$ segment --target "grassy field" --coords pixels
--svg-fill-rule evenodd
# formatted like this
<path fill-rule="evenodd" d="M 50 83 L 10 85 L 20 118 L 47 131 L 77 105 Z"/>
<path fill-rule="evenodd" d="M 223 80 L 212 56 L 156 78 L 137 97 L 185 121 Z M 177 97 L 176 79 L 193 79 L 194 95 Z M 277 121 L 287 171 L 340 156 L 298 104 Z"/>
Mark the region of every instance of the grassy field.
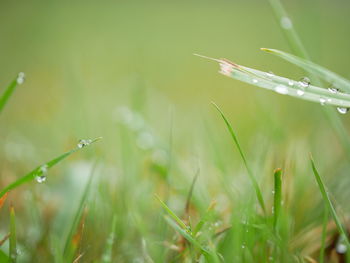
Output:
<path fill-rule="evenodd" d="M 350 180 L 348 175 L 350 155 L 349 114 L 342 114 L 350 105 L 350 82 L 326 70 L 330 70 L 349 80 L 349 19 L 350 3 L 342 0 L 282 1 L 287 14 L 278 8 L 279 0 L 222 1 L 75 1 L 4 1 L 0 6 L 0 262 L 98 262 L 347 262 L 349 215 Z M 192 54 L 215 57 L 214 62 Z M 308 63 L 309 59 L 325 68 Z"/>

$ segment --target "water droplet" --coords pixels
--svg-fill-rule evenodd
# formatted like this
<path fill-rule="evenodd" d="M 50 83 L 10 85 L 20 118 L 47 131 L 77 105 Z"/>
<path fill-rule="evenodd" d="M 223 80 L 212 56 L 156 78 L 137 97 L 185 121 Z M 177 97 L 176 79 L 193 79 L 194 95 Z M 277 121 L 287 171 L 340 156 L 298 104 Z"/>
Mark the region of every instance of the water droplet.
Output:
<path fill-rule="evenodd" d="M 244 243 L 243 245 L 242 243 L 241 248 L 244 249 L 245 247 Z"/>
<path fill-rule="evenodd" d="M 275 74 L 271 71 L 267 72 L 266 71 L 266 75 L 269 77 L 273 77 L 274 75 Z"/>
<path fill-rule="evenodd" d="M 25 77 L 25 73 L 21 72 L 20 72 L 17 77 L 16 81 L 18 82 L 16 83 L 20 85 L 24 83 Z"/>
<path fill-rule="evenodd" d="M 346 114 L 349 110 L 349 108 L 341 107 L 337 107 L 337 111 L 342 114 Z"/>
<path fill-rule="evenodd" d="M 269 258 L 269 261 L 273 261 L 273 257 L 271 255 Z"/>
<path fill-rule="evenodd" d="M 293 26 L 291 19 L 288 17 L 282 17 L 280 21 L 280 24 L 282 28 L 287 29 L 287 30 L 292 28 Z"/>
<path fill-rule="evenodd" d="M 302 96 L 306 93 L 302 90 L 297 90 L 297 95 Z"/>
<path fill-rule="evenodd" d="M 77 147 L 80 148 L 82 148 L 89 145 L 92 141 L 93 140 L 87 139 L 88 140 L 83 139 L 81 140 L 79 140 Z"/>
<path fill-rule="evenodd" d="M 275 191 L 273 189 L 272 192 L 273 196 L 275 193 Z"/>
<path fill-rule="evenodd" d="M 328 88 L 328 92 L 329 91 L 334 94 L 338 93 L 339 91 L 340 90 L 336 88 L 332 86 Z"/>
<path fill-rule="evenodd" d="M 46 164 L 39 167 L 39 168 L 35 175 L 35 179 L 38 183 L 42 183 L 46 181 L 47 176 L 48 166 Z"/>
<path fill-rule="evenodd" d="M 306 88 L 309 87 L 310 83 L 311 83 L 309 78 L 305 77 L 303 77 L 303 79 L 302 77 L 298 83 L 302 88 Z"/>
<path fill-rule="evenodd" d="M 326 101 L 326 99 L 321 97 L 319 100 L 322 106 L 325 105 Z"/>
<path fill-rule="evenodd" d="M 293 86 L 294 85 L 294 81 L 290 80 L 289 79 L 288 84 L 289 86 Z"/>
<path fill-rule="evenodd" d="M 258 83 L 258 80 L 256 79 L 252 79 L 253 84 L 254 83 Z"/>
<path fill-rule="evenodd" d="M 284 85 L 278 85 L 275 87 L 275 91 L 280 94 L 284 94 L 282 95 L 288 94 L 288 88 Z"/>
<path fill-rule="evenodd" d="M 337 253 L 341 254 L 345 254 L 347 250 L 347 248 L 345 244 L 339 243 L 338 245 L 337 243 L 336 249 Z"/>

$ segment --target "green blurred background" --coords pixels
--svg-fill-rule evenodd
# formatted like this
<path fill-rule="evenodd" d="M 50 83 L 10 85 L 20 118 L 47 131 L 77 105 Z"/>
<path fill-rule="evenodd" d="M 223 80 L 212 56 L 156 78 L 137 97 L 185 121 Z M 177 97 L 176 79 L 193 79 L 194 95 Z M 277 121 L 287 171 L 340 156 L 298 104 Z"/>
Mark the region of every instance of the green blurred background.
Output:
<path fill-rule="evenodd" d="M 218 74 L 218 64 L 192 55 L 196 53 L 219 58 L 226 58 L 240 64 L 292 78 L 299 79 L 305 75 L 301 70 L 259 50 L 262 46 L 291 52 L 267 1 L 262 0 L 170 1 L 9 1 L 0 0 L 0 86 L 2 91 L 20 70 L 26 73 L 26 82 L 18 88 L 0 117 L 1 173 L 3 185 L 41 163 L 74 146 L 79 139 L 102 136 L 104 140 L 93 148 L 72 158 L 75 163 L 81 160 L 93 160 L 97 155 L 106 166 L 117 170 L 122 166 L 123 154 L 119 149 L 125 141 L 119 126 L 120 112 L 127 107 L 140 113 L 162 146 L 168 148 L 170 136 L 175 155 L 186 160 L 213 152 L 207 134 L 216 134 L 216 142 L 220 144 L 222 158 L 229 161 L 232 155 L 236 157 L 231 168 L 242 165 L 236 152 L 228 142 L 229 138 L 219 117 L 210 103 L 214 101 L 225 111 L 236 129 L 240 140 L 250 157 L 263 163 L 266 156 L 270 155 L 266 170 L 270 171 L 296 157 L 307 162 L 308 152 L 312 152 L 326 171 L 336 174 L 346 159 L 344 151 L 320 105 L 298 100 L 256 88 Z M 342 0 L 283 1 L 295 27 L 314 61 L 348 78 L 350 61 L 350 22 L 349 18 L 350 2 Z M 53 173 L 58 173 L 70 165 L 67 161 Z M 350 123 L 346 115 L 340 117 L 348 128 Z M 58 182 L 64 180 L 57 176 L 53 181 Z M 197 166 L 189 161 L 192 171 Z M 48 184 L 51 190 L 55 189 L 48 179 Z M 74 200 L 74 186 L 71 194 Z M 344 201 L 349 196 L 343 194 Z"/>

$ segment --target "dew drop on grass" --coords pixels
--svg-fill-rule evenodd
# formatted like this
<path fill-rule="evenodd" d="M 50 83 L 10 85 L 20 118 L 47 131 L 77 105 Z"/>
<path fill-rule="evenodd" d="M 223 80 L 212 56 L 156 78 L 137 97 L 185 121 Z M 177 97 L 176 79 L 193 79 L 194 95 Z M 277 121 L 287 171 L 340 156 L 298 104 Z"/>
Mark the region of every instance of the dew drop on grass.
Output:
<path fill-rule="evenodd" d="M 25 73 L 21 72 L 20 72 L 17 77 L 16 81 L 18 82 L 16 83 L 20 85 L 24 83 L 25 77 Z"/>
<path fill-rule="evenodd" d="M 224 75 L 229 76 L 232 74 L 233 70 L 232 64 L 231 66 L 229 63 L 223 62 L 221 63 L 220 64 L 220 71 L 218 71 Z"/>
<path fill-rule="evenodd" d="M 291 29 L 293 26 L 291 19 L 288 17 L 285 16 L 281 18 L 280 23 L 281 27 L 285 29 Z"/>
<path fill-rule="evenodd" d="M 322 105 L 322 106 L 326 104 L 326 99 L 321 97 L 319 100 L 321 105 Z"/>
<path fill-rule="evenodd" d="M 47 176 L 48 166 L 46 165 L 42 165 L 44 166 L 41 166 L 38 170 L 36 174 L 35 179 L 38 183 L 42 183 L 46 181 Z"/>
<path fill-rule="evenodd" d="M 289 80 L 288 83 L 289 86 L 293 86 L 294 84 L 295 83 L 291 80 Z"/>
<path fill-rule="evenodd" d="M 349 108 L 341 107 L 337 107 L 337 111 L 342 114 L 346 114 L 349 110 Z"/>
<path fill-rule="evenodd" d="M 83 139 L 81 140 L 79 140 L 77 147 L 80 148 L 82 148 L 89 145 L 92 141 L 93 140 L 87 139 L 88 140 Z"/>
<path fill-rule="evenodd" d="M 288 94 L 288 88 L 284 85 L 278 85 L 275 87 L 275 91 L 280 94 L 284 94 L 282 95 Z"/>
<path fill-rule="evenodd" d="M 267 72 L 266 71 L 266 75 L 269 77 L 273 77 L 274 75 L 275 74 L 271 71 Z"/>
<path fill-rule="evenodd" d="M 306 93 L 302 90 L 297 90 L 297 94 L 298 96 L 302 96 Z"/>
<path fill-rule="evenodd" d="M 337 243 L 336 249 L 337 253 L 341 254 L 345 254 L 347 250 L 347 248 L 345 244 L 341 243 L 339 243 L 338 245 Z"/>
<path fill-rule="evenodd" d="M 336 88 L 332 86 L 328 88 L 328 92 L 329 91 L 334 94 L 338 93 L 339 91 L 340 90 Z"/>
<path fill-rule="evenodd" d="M 303 79 L 302 77 L 298 83 L 300 87 L 305 88 L 309 87 L 310 83 L 311 83 L 309 78 L 305 77 L 303 77 Z"/>
<path fill-rule="evenodd" d="M 272 192 L 273 196 L 275 193 L 275 191 L 273 189 Z"/>
<path fill-rule="evenodd" d="M 254 83 L 258 83 L 258 80 L 256 79 L 252 79 L 253 84 Z"/>

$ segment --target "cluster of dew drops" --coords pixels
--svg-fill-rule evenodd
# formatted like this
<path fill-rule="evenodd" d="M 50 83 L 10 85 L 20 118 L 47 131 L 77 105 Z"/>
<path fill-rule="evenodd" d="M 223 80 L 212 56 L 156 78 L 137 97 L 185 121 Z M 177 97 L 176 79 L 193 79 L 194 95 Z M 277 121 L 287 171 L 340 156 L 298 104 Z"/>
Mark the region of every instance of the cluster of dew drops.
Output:
<path fill-rule="evenodd" d="M 43 164 L 45 165 L 40 166 L 37 170 L 35 174 L 35 180 L 39 183 L 43 183 L 46 181 L 47 177 L 48 168 L 49 168 L 47 164 Z M 80 139 L 77 145 L 78 148 L 82 148 L 86 146 L 87 146 L 92 143 L 92 140 L 90 139 L 82 139 L 81 141 Z"/>
<path fill-rule="evenodd" d="M 301 88 L 297 90 L 297 94 L 298 96 L 302 96 L 305 94 L 305 90 L 309 87 L 311 83 L 309 78 L 305 77 L 302 77 L 297 83 L 297 85 Z M 275 90 L 277 93 L 285 95 L 288 94 L 288 87 L 282 84 L 280 84 L 275 87 Z M 337 111 L 342 114 L 346 114 L 349 110 L 349 108 L 343 107 L 337 107 Z M 328 89 L 329 92 L 333 94 L 340 92 L 341 91 L 337 88 L 331 85 Z M 327 101 L 331 101 L 330 97 L 327 99 L 320 97 L 319 101 L 321 105 L 325 105 Z M 291 80 L 289 80 L 288 85 L 290 86 L 294 86 L 295 82 Z M 267 72 L 266 74 L 268 77 L 272 77 L 275 75 L 271 72 Z M 253 79 L 253 83 L 257 83 L 257 80 Z"/>

